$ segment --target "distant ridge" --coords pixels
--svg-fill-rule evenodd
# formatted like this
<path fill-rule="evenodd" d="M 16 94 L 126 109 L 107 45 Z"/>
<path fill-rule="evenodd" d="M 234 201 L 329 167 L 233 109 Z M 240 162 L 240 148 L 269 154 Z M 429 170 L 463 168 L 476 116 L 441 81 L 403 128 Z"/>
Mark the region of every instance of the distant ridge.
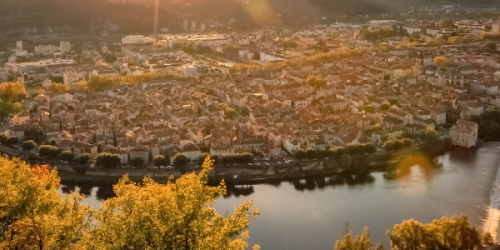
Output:
<path fill-rule="evenodd" d="M 0 31 L 7 36 L 12 37 L 50 33 L 75 34 L 94 34 L 99 35 L 108 30 L 119 33 L 153 33 L 154 2 L 158 1 L 160 10 L 158 27 L 168 28 L 172 32 L 182 31 L 182 19 L 197 20 L 203 20 L 209 23 L 227 24 L 227 21 L 234 18 L 238 20 L 235 27 L 249 28 L 269 24 L 279 18 L 284 24 L 297 23 L 306 18 L 318 18 L 325 16 L 363 15 L 395 13 L 398 8 L 402 6 L 435 4 L 498 5 L 500 0 L 407 0 L 240 0 L 2 0 L 2 6 L 0 10 Z M 258 16 L 262 11 L 262 6 L 269 11 L 265 17 Z"/>

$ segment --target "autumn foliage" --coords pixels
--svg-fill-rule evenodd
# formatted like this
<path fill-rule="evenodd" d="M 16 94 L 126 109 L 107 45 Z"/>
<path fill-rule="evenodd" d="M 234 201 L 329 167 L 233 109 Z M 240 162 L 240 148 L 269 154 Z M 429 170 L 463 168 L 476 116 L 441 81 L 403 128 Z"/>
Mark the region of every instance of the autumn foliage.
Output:
<path fill-rule="evenodd" d="M 18 159 L 10 160 L 0 156 L 0 249 L 69 249 L 71 245 L 78 241 L 85 231 L 89 229 L 90 224 L 88 216 L 90 211 L 90 207 L 79 205 L 83 197 L 75 194 L 61 196 L 56 192 L 60 185 L 56 171 L 51 171 L 48 165 L 31 167 Z"/>
<path fill-rule="evenodd" d="M 216 198 L 225 194 L 224 184 L 217 187 L 207 187 L 208 174 L 213 163 L 207 158 L 200 174 L 187 174 L 175 181 L 171 180 L 166 184 L 159 184 L 148 178 L 140 184 L 131 182 L 126 175 L 114 188 L 117 197 L 108 199 L 98 211 L 80 204 L 84 197 L 77 193 L 58 195 L 60 181 L 55 170 L 51 170 L 48 166 L 36 166 L 32 168 L 18 159 L 11 160 L 0 156 L 0 249 L 156 249 L 244 249 L 249 245 L 245 240 L 248 236 L 249 218 L 259 214 L 258 210 L 251 210 L 252 202 L 246 202 L 234 210 L 234 214 L 229 216 L 219 215 L 212 206 Z"/>

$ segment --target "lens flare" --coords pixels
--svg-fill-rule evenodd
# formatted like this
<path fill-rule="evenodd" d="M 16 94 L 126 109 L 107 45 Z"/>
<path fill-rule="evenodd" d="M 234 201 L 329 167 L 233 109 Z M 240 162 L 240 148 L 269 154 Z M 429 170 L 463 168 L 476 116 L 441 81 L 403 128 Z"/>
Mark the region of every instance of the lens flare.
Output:
<path fill-rule="evenodd" d="M 276 15 L 272 7 L 267 0 L 251 0 L 253 1 L 248 1 L 244 2 L 243 7 L 246 13 L 251 16 L 253 20 L 261 25 L 268 25 L 273 23 L 276 16 Z"/>
<path fill-rule="evenodd" d="M 154 5 L 154 9 L 153 26 L 153 34 L 157 34 L 158 32 L 159 13 L 159 0 L 155 0 Z"/>
<path fill-rule="evenodd" d="M 426 156 L 422 155 L 410 155 L 403 158 L 398 164 L 396 168 L 397 172 L 397 178 L 400 179 L 410 175 L 412 167 L 417 166 L 427 182 L 432 178 L 435 167 L 434 162 L 429 160 Z"/>
<path fill-rule="evenodd" d="M 487 217 L 485 221 L 484 220 L 483 231 L 484 233 L 489 232 L 495 241 L 499 240 L 498 239 L 498 233 L 500 217 L 500 210 L 492 207 L 488 207 L 487 210 Z"/>

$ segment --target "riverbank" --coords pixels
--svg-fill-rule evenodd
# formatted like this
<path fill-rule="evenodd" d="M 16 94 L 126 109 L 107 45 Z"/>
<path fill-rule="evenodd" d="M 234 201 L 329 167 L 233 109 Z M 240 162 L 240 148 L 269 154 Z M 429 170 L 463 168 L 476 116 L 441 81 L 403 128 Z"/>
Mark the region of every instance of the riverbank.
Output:
<path fill-rule="evenodd" d="M 347 168 L 341 166 L 337 160 L 308 161 L 290 165 L 280 165 L 258 166 L 241 165 L 233 167 L 226 167 L 222 165 L 214 165 L 214 169 L 209 174 L 209 183 L 212 185 L 217 185 L 223 180 L 229 184 L 237 185 L 256 184 L 277 181 L 284 181 L 300 179 L 311 177 L 319 177 L 350 174 L 365 174 L 374 171 L 386 171 L 395 170 L 405 159 L 413 157 L 410 153 L 409 155 L 377 156 L 372 157 L 368 160 L 362 161 L 366 164 L 364 165 Z M 149 177 L 159 183 L 165 183 L 171 178 L 178 178 L 187 173 L 199 173 L 202 168 L 180 169 L 100 169 L 84 168 L 67 165 L 55 164 L 54 166 L 58 171 L 63 183 L 74 184 L 99 185 L 107 185 L 117 183 L 124 175 L 128 175 L 129 179 L 133 181 L 141 181 L 144 177 Z M 359 164 L 354 160 L 352 164 Z"/>
<path fill-rule="evenodd" d="M 301 161 L 285 165 L 277 163 L 254 165 L 241 164 L 237 166 L 228 167 L 221 164 L 214 165 L 214 169 L 209 173 L 209 183 L 215 186 L 223 180 L 227 183 L 238 185 L 239 184 L 253 184 L 264 183 L 270 181 L 282 181 L 300 179 L 310 177 L 329 176 L 336 175 L 365 173 L 375 171 L 388 171 L 395 170 L 398 165 L 419 164 L 406 159 L 417 155 L 421 155 L 421 151 L 414 148 L 393 153 L 381 154 L 376 155 L 351 157 L 351 161 L 347 166 L 338 160 L 325 158 L 324 160 L 316 161 Z M 85 167 L 76 165 L 62 164 L 61 162 L 51 163 L 51 166 L 57 169 L 61 178 L 62 183 L 69 184 L 102 185 L 116 184 L 124 175 L 128 175 L 129 179 L 133 181 L 142 181 L 145 177 L 149 177 L 157 182 L 162 183 L 166 183 L 171 178 L 178 178 L 187 173 L 199 173 L 202 168 L 174 169 L 140 168 L 118 168 L 114 169 L 96 168 Z M 1 151 L 10 155 L 23 157 L 26 160 L 30 157 L 21 151 L 1 145 L 0 150 Z M 427 154 L 433 156 L 428 156 L 423 158 L 432 158 L 447 151 L 441 150 Z"/>

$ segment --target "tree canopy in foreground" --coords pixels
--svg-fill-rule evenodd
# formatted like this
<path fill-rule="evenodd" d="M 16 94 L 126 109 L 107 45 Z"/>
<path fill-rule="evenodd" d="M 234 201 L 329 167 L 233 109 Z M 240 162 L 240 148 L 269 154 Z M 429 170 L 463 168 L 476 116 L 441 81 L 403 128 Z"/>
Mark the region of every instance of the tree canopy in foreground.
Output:
<path fill-rule="evenodd" d="M 199 175 L 193 173 L 185 175 L 175 181 L 171 180 L 166 184 L 159 184 L 148 178 L 140 184 L 131 182 L 126 175 L 114 188 L 117 197 L 106 200 L 98 211 L 80 204 L 84 197 L 76 193 L 62 195 L 57 193 L 60 183 L 56 170 L 50 170 L 48 166 L 37 166 L 33 168 L 18 159 L 10 160 L 0 156 L 0 249 L 149 249 L 244 249 L 249 245 L 246 241 L 249 219 L 259 214 L 258 210 L 251 210 L 252 202 L 246 202 L 234 210 L 234 214 L 229 216 L 219 215 L 212 206 L 216 198 L 226 193 L 224 183 L 217 187 L 207 187 L 208 173 L 213 165 L 210 160 L 206 160 Z"/>

